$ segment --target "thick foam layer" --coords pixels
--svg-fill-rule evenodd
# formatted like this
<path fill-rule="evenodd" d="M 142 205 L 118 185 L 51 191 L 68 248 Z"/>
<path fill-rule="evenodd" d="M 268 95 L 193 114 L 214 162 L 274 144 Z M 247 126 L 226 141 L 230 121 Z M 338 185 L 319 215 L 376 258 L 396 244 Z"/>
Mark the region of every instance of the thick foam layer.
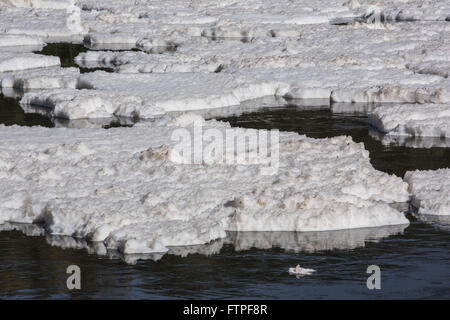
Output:
<path fill-rule="evenodd" d="M 77 86 L 79 74 L 80 74 L 79 69 L 75 68 L 71 68 L 49 67 L 23 71 L 19 71 L 4 73 L 0 73 L 0 86 L 2 89 L 11 88 L 19 89 L 24 91 L 40 89 L 72 88 L 75 89 Z"/>
<path fill-rule="evenodd" d="M 237 77 L 226 74 L 204 73 L 134 74 L 113 74 L 97 71 L 98 72 L 80 75 L 78 88 L 90 88 L 83 90 L 51 90 L 26 93 L 20 103 L 51 107 L 54 111 L 55 116 L 71 119 L 108 117 L 113 115 L 120 116 L 150 118 L 171 111 L 183 111 L 225 107 L 238 105 L 243 101 L 277 93 L 281 84 L 271 81 L 252 80 L 244 77 Z"/>
<path fill-rule="evenodd" d="M 40 55 L 32 53 L 24 53 L 2 52 L 0 50 L 0 72 L 18 71 L 30 69 L 51 67 L 56 66 L 60 66 L 60 59 L 57 57 Z"/>
<path fill-rule="evenodd" d="M 412 201 L 413 205 L 418 208 L 419 214 L 436 215 L 450 215 L 450 169 L 438 169 L 440 170 L 420 171 L 410 171 L 406 173 L 405 180 L 409 185 L 409 190 L 413 196 Z"/>

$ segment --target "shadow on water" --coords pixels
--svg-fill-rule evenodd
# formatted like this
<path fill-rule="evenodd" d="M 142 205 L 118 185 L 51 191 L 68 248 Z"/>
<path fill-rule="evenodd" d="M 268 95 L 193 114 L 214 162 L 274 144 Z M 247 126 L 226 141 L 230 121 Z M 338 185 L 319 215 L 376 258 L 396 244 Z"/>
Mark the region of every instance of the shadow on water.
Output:
<path fill-rule="evenodd" d="M 347 135 L 352 137 L 355 142 L 364 142 L 365 148 L 369 151 L 372 165 L 378 170 L 403 177 L 406 171 L 418 169 L 422 170 L 443 168 L 450 167 L 450 141 L 442 144 L 449 147 L 434 147 L 435 143 L 431 143 L 427 148 L 420 147 L 425 144 L 426 138 L 419 139 L 423 143 L 416 143 L 419 147 L 415 147 L 413 138 L 409 139 L 409 144 L 401 145 L 396 141 L 392 141 L 385 145 L 381 142 L 382 136 L 373 133 L 374 129 L 369 126 L 367 115 L 363 113 L 334 113 L 329 109 L 320 108 L 313 110 L 307 110 L 293 106 L 287 107 L 267 108 L 254 112 L 228 117 L 219 118 L 219 120 L 230 122 L 231 125 L 237 127 L 265 129 L 278 129 L 282 131 L 291 131 L 306 135 L 313 138 L 327 138 L 342 135 Z"/>

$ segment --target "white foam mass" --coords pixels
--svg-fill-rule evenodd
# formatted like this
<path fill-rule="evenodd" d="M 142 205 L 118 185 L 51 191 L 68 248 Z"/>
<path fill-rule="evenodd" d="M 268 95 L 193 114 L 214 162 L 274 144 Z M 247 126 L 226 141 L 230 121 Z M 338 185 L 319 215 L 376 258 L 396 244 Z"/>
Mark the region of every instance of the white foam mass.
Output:
<path fill-rule="evenodd" d="M 432 215 L 450 215 L 450 169 L 437 169 L 439 170 L 418 171 L 420 170 L 406 172 L 404 180 L 409 184 L 409 190 L 412 195 L 412 204 L 417 208 L 419 214 Z"/>
<path fill-rule="evenodd" d="M 125 253 L 146 253 L 166 251 L 169 246 L 202 244 L 226 236 L 225 231 L 307 231 L 330 230 L 404 224 L 409 223 L 402 213 L 390 207 L 387 203 L 407 201 L 406 184 L 399 178 L 374 170 L 362 145 L 353 142 L 346 137 L 317 140 L 288 133 L 280 135 L 280 170 L 274 175 L 261 175 L 261 165 L 181 164 L 170 160 L 176 143 L 169 138 L 178 125 L 200 121 L 197 115 L 188 120 L 182 119 L 165 118 L 131 128 L 120 128 L 107 130 L 83 129 L 76 130 L 15 127 L 0 127 L 1 145 L 0 162 L 1 192 L 4 200 L 0 206 L 0 220 L 26 223 L 41 222 L 51 234 L 66 235 L 104 242 L 108 249 L 115 249 Z M 205 127 L 224 131 L 230 126 L 213 121 L 205 123 Z M 238 129 L 237 134 L 245 134 L 246 130 Z"/>
<path fill-rule="evenodd" d="M 0 48 L 6 47 L 27 46 L 35 47 L 40 48 L 38 47 L 42 47 L 46 44 L 39 38 L 30 36 L 22 35 L 21 35 L 0 34 Z"/>
<path fill-rule="evenodd" d="M 75 2 L 75 0 L 3 0 L 2 2 L 5 4 L 17 7 L 30 8 L 36 8 L 57 9 L 65 9 L 68 7 L 72 6 Z"/>
<path fill-rule="evenodd" d="M 448 78 L 449 25 L 443 22 L 448 14 L 448 3 L 444 1 L 423 2 L 416 0 L 408 1 L 408 5 L 391 0 L 380 3 L 360 3 L 353 1 L 265 1 L 255 0 L 244 2 L 225 1 L 218 5 L 213 1 L 192 2 L 187 8 L 183 1 L 171 1 L 170 6 L 163 2 L 152 3 L 137 1 L 77 1 L 76 6 L 63 9 L 70 1 L 27 1 L 33 9 L 1 4 L 0 18 L 3 23 L 1 33 L 13 37 L 35 37 L 47 42 L 66 41 L 84 42 L 93 49 L 138 48 L 142 52 L 130 51 L 116 52 L 106 51 L 81 53 L 75 60 L 80 66 L 89 68 L 108 67 L 119 73 L 111 76 L 95 74 L 80 76 L 80 82 L 89 85 L 82 88 L 99 90 L 88 94 L 83 91 L 68 92 L 73 102 L 60 107 L 60 117 L 102 117 L 111 111 L 112 115 L 152 117 L 163 112 L 226 107 L 240 103 L 244 100 L 269 95 L 277 95 L 292 99 L 327 99 L 334 102 L 397 103 L 421 103 L 448 104 L 450 100 L 450 82 Z M 53 81 L 51 85 L 40 84 L 41 89 L 73 88 L 73 81 L 69 84 Z M 123 108 L 123 98 L 144 102 Z M 161 73 L 166 75 L 139 78 L 129 74 Z M 59 101 L 66 101 L 58 91 L 51 95 L 59 97 L 50 105 L 55 107 Z M 44 100 L 30 95 L 23 103 Z M 80 27 L 70 28 L 67 23 L 74 20 Z M 18 63 L 8 63 L 12 72 L 17 68 Z M 377 13 L 383 21 L 370 21 L 377 18 Z M 109 97 L 112 102 L 98 100 Z M 186 90 L 180 85 L 183 80 Z"/>
<path fill-rule="evenodd" d="M 369 122 L 379 130 L 384 133 L 394 136 L 434 137 L 445 138 L 450 138 L 450 104 L 420 104 L 416 105 L 406 104 L 405 105 L 385 106 L 378 107 L 369 114 Z"/>
<path fill-rule="evenodd" d="M 78 68 L 70 68 L 50 67 L 48 68 L 42 68 L 30 70 L 9 72 L 5 73 L 0 73 L 0 86 L 2 89 L 9 88 L 13 88 L 23 90 L 25 91 L 37 89 L 75 88 L 77 87 L 78 79 L 80 73 Z"/>
<path fill-rule="evenodd" d="M 0 33 L 17 36 L 30 36 L 43 39 L 46 42 L 69 41 L 82 42 L 84 34 L 88 31 L 85 27 L 86 18 L 82 18 L 81 8 L 74 6 L 74 1 L 68 0 L 5 0 L 0 2 Z"/>
<path fill-rule="evenodd" d="M 48 56 L 40 55 L 32 53 L 24 53 L 2 52 L 0 50 L 0 72 L 18 71 L 30 69 L 51 67 L 60 65 L 60 61 L 59 57 L 52 56 Z"/>
<path fill-rule="evenodd" d="M 314 274 L 313 273 L 317 271 L 313 269 L 303 268 L 299 266 L 301 265 L 298 265 L 294 268 L 289 268 L 288 271 L 291 274 L 293 274 L 297 276 L 302 276 Z"/>
<path fill-rule="evenodd" d="M 5 127 L 0 127 L 0 170 L 2 202 L 0 206 L 0 220 L 44 223 L 49 232 L 99 241 L 102 252 L 108 249 L 129 253 L 169 252 L 174 245 L 199 245 L 224 236 L 225 231 L 304 231 L 354 228 L 407 223 L 403 215 L 387 203 L 408 200 L 406 185 L 398 178 L 374 170 L 363 147 L 344 137 L 316 140 L 285 133 L 280 147 L 281 165 L 275 176 L 262 176 L 258 165 L 183 164 L 169 137 L 173 130 L 195 123 L 226 131 L 226 126 L 190 115 L 160 117 L 169 112 L 196 110 L 244 110 L 249 99 L 280 96 L 290 99 L 321 99 L 335 111 L 372 111 L 371 122 L 390 137 L 432 136 L 437 138 L 448 137 L 448 106 L 450 102 L 449 57 L 449 4 L 447 0 L 425 1 L 321 1 L 299 0 L 261 1 L 194 1 L 186 5 L 186 1 L 84 0 L 74 1 L 26 0 L 0 1 L 0 79 L 3 93 L 14 88 L 26 91 L 22 101 L 25 110 L 45 113 L 29 105 L 46 107 L 56 117 L 81 120 L 85 127 L 99 127 L 103 117 L 118 116 L 150 118 L 155 120 L 132 127 L 104 131 L 86 128 L 81 130 Z M 416 203 L 422 212 L 445 212 L 448 201 L 443 170 L 438 172 L 406 175 Z M 138 49 L 143 51 L 89 51 L 78 56 L 75 62 L 86 68 L 111 67 L 116 73 L 95 72 L 81 75 L 77 69 L 60 68 L 59 58 L 28 53 L 45 42 L 70 41 L 80 43 L 84 40 L 91 49 Z M 377 103 L 408 103 L 404 106 L 372 108 Z M 422 140 L 417 146 L 433 146 L 436 142 Z M 352 107 L 339 109 L 339 102 L 353 103 Z M 430 191 L 425 187 L 428 176 L 434 189 Z M 442 138 L 438 145 L 447 146 Z"/>
<path fill-rule="evenodd" d="M 253 248 L 262 249 L 280 248 L 288 252 L 303 252 L 312 253 L 331 250 L 348 250 L 363 247 L 369 242 L 377 242 L 384 238 L 403 233 L 408 225 L 397 225 L 372 228 L 362 228 L 330 231 L 308 232 L 227 232 L 227 237 L 215 240 L 206 244 L 187 246 L 174 246 L 168 247 L 166 252 L 124 254 L 116 250 L 108 250 L 103 242 L 95 242 L 67 236 L 45 234 L 45 230 L 37 225 L 33 224 L 26 224 L 5 222 L 0 224 L 0 231 L 6 231 L 15 230 L 23 232 L 27 236 L 45 236 L 46 241 L 49 245 L 66 249 L 84 249 L 90 254 L 95 254 L 111 258 L 119 258 L 130 264 L 134 264 L 139 260 L 151 260 L 156 261 L 162 258 L 165 254 L 185 257 L 191 254 L 199 254 L 208 256 L 220 253 L 225 244 L 232 245 L 236 251 L 249 250 Z M 442 216 L 419 215 L 420 219 L 446 217 Z"/>
<path fill-rule="evenodd" d="M 240 251 L 249 250 L 253 248 L 262 249 L 281 248 L 289 252 L 306 252 L 311 253 L 330 250 L 349 250 L 361 247 L 365 247 L 366 242 L 375 242 L 379 240 L 393 235 L 402 234 L 407 225 L 393 225 L 374 228 L 363 228 L 313 232 L 228 232 L 225 242 L 233 245 L 236 251 Z"/>

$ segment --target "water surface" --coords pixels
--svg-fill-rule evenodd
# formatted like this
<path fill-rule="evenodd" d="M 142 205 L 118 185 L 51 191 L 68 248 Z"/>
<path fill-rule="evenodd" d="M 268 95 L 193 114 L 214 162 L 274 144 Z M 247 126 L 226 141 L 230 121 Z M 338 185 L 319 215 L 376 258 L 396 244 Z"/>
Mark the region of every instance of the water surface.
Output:
<path fill-rule="evenodd" d="M 90 299 L 101 298 L 151 299 L 168 298 L 225 299 L 231 298 L 292 299 L 376 299 L 408 298 L 450 299 L 450 261 L 447 256 L 450 249 L 450 233 L 432 224 L 424 223 L 409 215 L 412 222 L 403 233 L 372 241 L 368 238 L 363 247 L 352 249 L 338 249 L 310 252 L 302 250 L 295 252 L 284 249 L 275 244 L 273 248 L 254 248 L 238 251 L 233 244 L 222 244 L 219 252 L 209 256 L 201 254 L 190 254 L 185 257 L 167 254 L 158 260 L 140 260 L 132 266 L 121 260 L 98 256 L 79 249 L 64 249 L 50 245 L 51 239 L 43 237 L 29 237 L 18 231 L 0 232 L 0 296 L 7 299 L 28 298 L 86 298 Z M 80 266 L 82 273 L 82 290 L 70 292 L 65 286 L 67 276 L 66 267 L 73 264 Z M 366 268 L 373 263 L 381 267 L 381 290 L 368 290 L 366 286 Z M 313 275 L 298 278 L 288 274 L 287 269 L 298 264 L 317 270 Z M 297 235 L 298 241 L 291 246 L 314 247 L 315 242 L 301 242 L 310 238 Z M 352 230 L 346 233 L 347 241 L 340 238 L 336 246 L 352 243 Z M 328 242 L 335 240 L 325 233 Z M 290 238 L 296 239 L 295 233 L 290 233 Z"/>

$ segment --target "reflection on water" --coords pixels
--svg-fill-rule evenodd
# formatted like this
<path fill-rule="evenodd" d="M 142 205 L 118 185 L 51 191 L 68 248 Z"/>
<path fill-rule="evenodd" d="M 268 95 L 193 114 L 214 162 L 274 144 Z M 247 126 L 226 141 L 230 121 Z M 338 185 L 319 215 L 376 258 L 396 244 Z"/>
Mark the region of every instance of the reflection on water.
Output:
<path fill-rule="evenodd" d="M 14 89 L 3 89 L 1 94 L 0 92 L 0 124 L 9 125 L 32 126 L 75 128 L 100 128 L 107 129 L 115 127 L 129 127 L 134 125 L 139 120 L 130 118 L 120 117 L 85 119 L 72 120 L 57 118 L 53 118 L 50 109 L 43 107 L 38 107 L 27 105 L 20 105 L 19 102 L 23 93 Z"/>
<path fill-rule="evenodd" d="M 84 249 L 89 254 L 94 254 L 112 259 L 121 259 L 127 263 L 134 264 L 139 260 L 160 260 L 165 254 L 183 257 L 194 254 L 209 256 L 220 253 L 224 245 L 232 245 L 236 251 L 255 249 L 267 249 L 278 248 L 295 253 L 306 252 L 310 253 L 333 250 L 349 250 L 365 246 L 365 242 L 372 242 L 395 235 L 402 234 L 408 225 L 382 226 L 384 227 L 312 232 L 227 232 L 227 238 L 219 239 L 210 243 L 200 245 L 169 247 L 169 251 L 165 253 L 143 254 L 130 254 L 124 255 L 119 252 L 107 249 L 102 242 L 93 242 L 68 236 L 52 235 L 45 235 L 45 230 L 36 225 L 4 222 L 6 223 L 0 225 L 0 231 L 20 231 L 29 236 L 45 236 L 46 242 L 51 246 L 67 249 Z"/>
<path fill-rule="evenodd" d="M 238 117 L 243 114 L 255 112 L 268 108 L 275 108 L 281 106 L 286 106 L 287 104 L 286 100 L 281 97 L 275 96 L 267 96 L 261 98 L 249 100 L 243 102 L 239 105 L 219 108 L 192 110 L 189 112 L 195 113 L 202 116 L 206 119 L 217 119 L 229 117 Z M 173 115 L 179 114 L 182 112 L 171 112 Z"/>
<path fill-rule="evenodd" d="M 172 53 L 176 51 L 178 46 L 174 43 L 166 46 L 153 46 L 146 48 L 143 46 L 137 46 L 136 43 L 91 43 L 88 41 L 84 43 L 84 47 L 90 50 L 97 51 L 114 51 L 118 52 L 123 51 L 143 51 L 150 54 L 155 54 Z M 63 42 L 59 45 L 65 45 Z M 83 50 L 79 52 L 84 52 Z"/>
<path fill-rule="evenodd" d="M 313 298 L 332 298 L 341 299 L 352 298 L 379 299 L 402 298 L 428 298 L 449 299 L 450 262 L 448 256 L 450 245 L 450 233 L 409 216 L 413 223 L 405 229 L 350 230 L 336 233 L 313 234 L 289 233 L 284 234 L 258 233 L 231 233 L 228 239 L 205 246 L 172 249 L 168 254 L 148 260 L 136 261 L 137 257 L 130 257 L 130 264 L 107 255 L 88 254 L 78 248 L 85 247 L 64 237 L 29 237 L 17 231 L 0 232 L 0 285 L 2 298 L 170 298 L 282 298 L 286 299 Z M 68 291 L 65 285 L 67 279 L 66 268 L 73 264 L 80 266 L 82 273 L 82 291 Z M 379 265 L 382 271 L 382 290 L 366 290 L 366 268 L 373 264 Z M 297 279 L 286 271 L 298 264 L 318 271 L 314 275 Z"/>
<path fill-rule="evenodd" d="M 40 48 L 34 52 L 36 53 L 45 55 L 58 56 L 61 61 L 61 67 L 75 67 L 79 68 L 81 73 L 94 72 L 92 71 L 102 70 L 108 72 L 114 72 L 114 65 L 110 63 L 105 63 L 98 61 L 88 61 L 77 64 L 74 59 L 81 53 L 91 50 L 125 51 L 144 51 L 150 54 L 155 54 L 170 53 L 176 51 L 176 46 L 155 46 L 148 49 L 143 49 L 141 50 L 137 49 L 135 44 L 125 44 L 121 43 L 113 44 L 91 44 L 87 43 L 83 44 L 59 43 L 49 43 L 44 48 Z"/>
<path fill-rule="evenodd" d="M 41 236 L 45 235 L 45 230 L 39 226 L 34 224 L 15 223 L 7 222 L 0 222 L 0 231 L 19 231 L 28 236 Z"/>
<path fill-rule="evenodd" d="M 252 248 L 263 249 L 280 248 L 289 252 L 305 252 L 312 253 L 321 251 L 336 250 L 349 250 L 365 246 L 366 241 L 376 241 L 383 238 L 398 234 L 402 234 L 407 225 L 399 225 L 395 226 L 387 226 L 375 228 L 366 228 L 328 231 L 314 232 L 235 232 L 229 233 L 225 243 L 232 244 L 237 251 L 248 250 Z"/>
<path fill-rule="evenodd" d="M 0 124 L 9 125 L 33 126 L 37 125 L 47 127 L 54 127 L 54 125 L 48 116 L 36 111 L 37 112 L 27 113 L 20 107 L 18 99 L 12 98 L 7 98 L 2 94 L 0 92 Z"/>

